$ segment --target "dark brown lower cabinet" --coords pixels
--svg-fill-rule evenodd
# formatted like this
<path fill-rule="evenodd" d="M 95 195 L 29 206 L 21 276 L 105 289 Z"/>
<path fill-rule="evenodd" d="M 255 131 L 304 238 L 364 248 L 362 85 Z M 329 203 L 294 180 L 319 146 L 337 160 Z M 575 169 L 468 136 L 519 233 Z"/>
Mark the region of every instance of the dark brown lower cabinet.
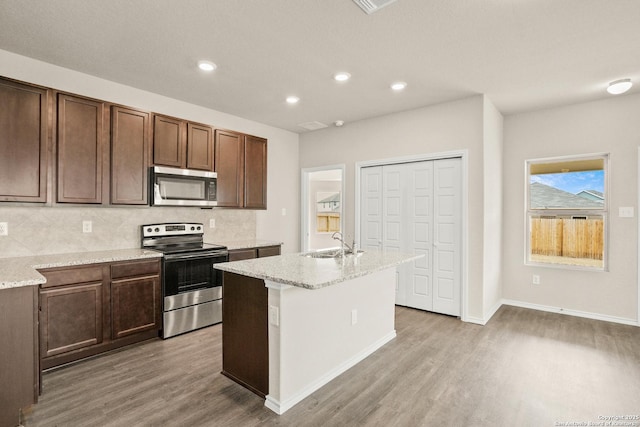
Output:
<path fill-rule="evenodd" d="M 234 261 L 272 256 L 276 256 L 281 254 L 281 245 L 274 245 L 272 246 L 268 246 L 251 248 L 237 249 L 229 250 L 229 262 Z"/>
<path fill-rule="evenodd" d="M 40 367 L 44 370 L 140 341 L 157 337 L 161 328 L 160 259 L 154 259 L 41 270 L 48 282 L 40 286 L 39 305 Z"/>
<path fill-rule="evenodd" d="M 19 425 L 21 420 L 20 412 L 37 401 L 38 391 L 38 376 L 37 323 L 36 311 L 37 305 L 37 285 L 16 288 L 0 289 L 0 427 L 11 427 Z"/>
<path fill-rule="evenodd" d="M 147 331 L 157 331 L 160 327 L 161 318 L 160 301 L 160 279 L 158 275 L 137 278 L 131 278 L 111 281 L 112 333 L 112 338 L 117 339 Z"/>
<path fill-rule="evenodd" d="M 276 256 L 281 254 L 281 246 L 278 245 L 276 246 L 261 247 L 257 248 L 259 258 L 272 256 Z"/>
<path fill-rule="evenodd" d="M 263 280 L 248 277 L 231 273 L 224 272 L 223 301 L 223 367 L 222 374 L 232 379 L 263 398 L 269 393 L 269 353 L 268 330 L 268 292 Z"/>
<path fill-rule="evenodd" d="M 51 288 L 40 290 L 40 328 L 42 332 L 40 336 L 41 357 L 46 358 L 68 352 L 94 346 L 103 342 L 103 282 L 81 284 Z"/>

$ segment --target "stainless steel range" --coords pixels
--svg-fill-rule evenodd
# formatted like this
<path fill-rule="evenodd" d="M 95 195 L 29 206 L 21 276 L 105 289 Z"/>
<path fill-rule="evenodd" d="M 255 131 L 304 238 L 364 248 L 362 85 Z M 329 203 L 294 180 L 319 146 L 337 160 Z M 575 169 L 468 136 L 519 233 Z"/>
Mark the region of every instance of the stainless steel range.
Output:
<path fill-rule="evenodd" d="M 162 337 L 167 338 L 193 330 L 214 324 L 222 321 L 222 272 L 214 269 L 212 264 L 229 260 L 227 247 L 203 243 L 204 224 L 198 223 L 166 223 L 142 225 L 142 247 L 163 252 L 163 330 Z"/>

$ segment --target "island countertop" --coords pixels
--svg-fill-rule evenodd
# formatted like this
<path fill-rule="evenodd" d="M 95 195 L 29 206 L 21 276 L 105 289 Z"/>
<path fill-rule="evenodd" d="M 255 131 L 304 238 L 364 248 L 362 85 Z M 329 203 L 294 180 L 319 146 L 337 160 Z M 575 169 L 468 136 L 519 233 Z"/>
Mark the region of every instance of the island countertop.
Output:
<path fill-rule="evenodd" d="M 264 280 L 310 289 L 318 289 L 400 265 L 425 256 L 405 253 L 379 251 L 366 251 L 356 256 L 350 255 L 343 258 L 312 258 L 300 253 L 214 264 L 214 268 L 228 272 Z"/>

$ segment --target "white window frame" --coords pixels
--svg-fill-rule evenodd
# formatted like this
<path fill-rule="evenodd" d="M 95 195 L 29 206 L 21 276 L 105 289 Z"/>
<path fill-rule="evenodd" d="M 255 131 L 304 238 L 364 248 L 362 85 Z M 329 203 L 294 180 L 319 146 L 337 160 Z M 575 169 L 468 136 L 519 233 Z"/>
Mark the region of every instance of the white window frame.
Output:
<path fill-rule="evenodd" d="M 525 161 L 525 239 L 525 250 L 524 259 L 525 265 L 541 267 L 578 270 L 597 271 L 608 272 L 609 265 L 608 261 L 609 245 L 609 201 L 610 197 L 609 184 L 610 178 L 609 153 L 595 153 L 591 154 L 576 155 L 531 159 Z M 590 160 L 593 159 L 603 159 L 604 183 L 604 203 L 602 208 L 574 209 L 561 209 L 557 208 L 545 209 L 535 209 L 530 207 L 530 166 L 534 164 L 566 162 L 585 160 Z M 558 263 L 548 263 L 535 261 L 531 260 L 531 223 L 530 219 L 534 216 L 601 216 L 603 220 L 603 258 L 601 267 L 584 266 Z"/>

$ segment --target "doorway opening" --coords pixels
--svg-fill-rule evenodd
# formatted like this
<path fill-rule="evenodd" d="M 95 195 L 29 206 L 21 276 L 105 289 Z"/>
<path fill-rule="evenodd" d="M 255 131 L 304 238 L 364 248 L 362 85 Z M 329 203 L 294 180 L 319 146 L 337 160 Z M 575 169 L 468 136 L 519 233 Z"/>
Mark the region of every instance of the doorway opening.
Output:
<path fill-rule="evenodd" d="M 344 232 L 344 198 L 345 190 L 344 186 L 345 164 L 302 169 L 301 202 L 301 248 L 303 252 L 320 250 L 337 246 L 337 241 L 330 237 L 336 232 Z"/>

